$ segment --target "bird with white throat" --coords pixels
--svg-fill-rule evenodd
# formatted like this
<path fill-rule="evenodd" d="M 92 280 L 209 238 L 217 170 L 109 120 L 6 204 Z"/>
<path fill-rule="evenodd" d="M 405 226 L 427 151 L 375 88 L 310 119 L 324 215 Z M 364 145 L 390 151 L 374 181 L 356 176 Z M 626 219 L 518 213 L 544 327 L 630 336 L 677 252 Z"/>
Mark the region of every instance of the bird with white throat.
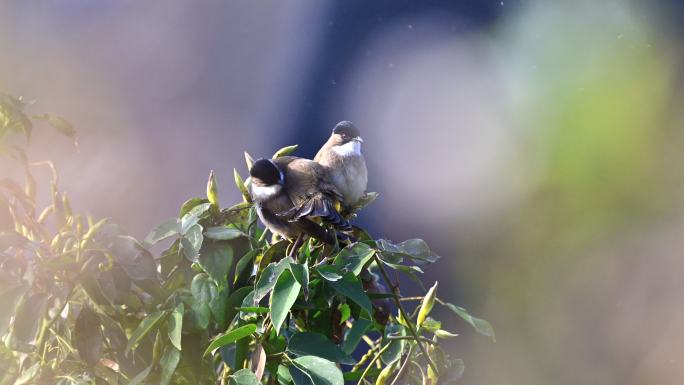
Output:
<path fill-rule="evenodd" d="M 352 122 L 342 121 L 335 126 L 330 137 L 314 157 L 314 161 L 329 168 L 330 177 L 338 191 L 342 194 L 343 198 L 341 202 L 346 212 L 350 212 L 353 207 L 365 194 L 368 180 L 365 160 L 361 150 L 362 139 L 359 130 Z"/>

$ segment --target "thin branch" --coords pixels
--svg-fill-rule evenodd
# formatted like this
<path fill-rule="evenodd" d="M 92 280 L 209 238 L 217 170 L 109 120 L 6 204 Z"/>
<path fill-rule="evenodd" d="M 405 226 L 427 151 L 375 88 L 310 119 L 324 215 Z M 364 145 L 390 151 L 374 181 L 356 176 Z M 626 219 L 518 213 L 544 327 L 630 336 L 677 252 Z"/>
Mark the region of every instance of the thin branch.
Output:
<path fill-rule="evenodd" d="M 369 363 L 368 365 L 362 374 L 357 383 L 357 385 L 362 385 L 365 377 L 373 366 L 374 364 L 387 349 L 389 348 L 390 344 L 387 344 L 377 353 Z"/>
<path fill-rule="evenodd" d="M 392 288 L 391 293 L 398 308 L 409 330 L 420 350 L 425 355 L 430 366 L 435 373 L 439 373 L 437 367 L 427 352 L 427 351 L 421 342 L 414 326 L 403 306 L 398 295 L 398 287 L 392 283 L 384 267 L 376 253 L 374 258 L 385 281 Z"/>

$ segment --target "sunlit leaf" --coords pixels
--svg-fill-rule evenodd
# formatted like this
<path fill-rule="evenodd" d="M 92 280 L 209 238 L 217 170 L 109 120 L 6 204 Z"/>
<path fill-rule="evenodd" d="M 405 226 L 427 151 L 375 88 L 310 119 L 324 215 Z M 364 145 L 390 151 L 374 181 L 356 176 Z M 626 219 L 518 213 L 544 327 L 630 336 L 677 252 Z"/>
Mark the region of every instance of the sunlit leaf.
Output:
<path fill-rule="evenodd" d="M 353 272 L 354 275 L 358 276 L 363 268 L 372 258 L 375 252 L 371 247 L 363 243 L 356 243 L 342 249 L 337 255 L 334 260 L 334 264 L 345 271 Z"/>
<path fill-rule="evenodd" d="M 178 235 L 180 232 L 180 222 L 176 217 L 165 222 L 160 225 L 147 235 L 144 241 L 146 245 L 153 245 L 164 239 L 174 236 Z"/>
<path fill-rule="evenodd" d="M 272 158 L 276 158 L 289 155 L 293 153 L 298 147 L 298 145 L 294 144 L 296 145 L 292 145 L 284 147 L 275 152 Z"/>
<path fill-rule="evenodd" d="M 449 303 L 444 304 L 451 310 L 475 328 L 476 331 L 481 334 L 492 338 L 492 340 L 495 340 L 495 334 L 493 328 L 489 322 L 485 320 L 474 317 L 469 314 L 467 310 L 461 307 Z"/>
<path fill-rule="evenodd" d="M 210 344 L 205 351 L 203 355 L 206 356 L 215 350 L 221 347 L 235 342 L 250 335 L 255 332 L 257 328 L 256 324 L 247 324 L 231 330 L 225 333 L 220 335 L 213 340 Z"/>
<path fill-rule="evenodd" d="M 288 266 L 290 262 L 287 258 L 285 258 L 277 263 L 271 263 L 264 269 L 256 285 L 254 293 L 254 297 L 255 305 L 263 298 L 274 288 L 277 282 L 278 278 Z"/>
<path fill-rule="evenodd" d="M 231 240 L 240 237 L 247 237 L 247 235 L 238 229 L 225 226 L 216 226 L 207 228 L 204 233 L 205 237 L 216 240 Z"/>
<path fill-rule="evenodd" d="M 197 259 L 199 255 L 199 252 L 203 242 L 202 231 L 202 226 L 198 224 L 194 224 L 186 232 L 181 239 L 181 249 L 184 255 L 188 260 L 193 261 Z"/>
<path fill-rule="evenodd" d="M 168 333 L 169 339 L 174 347 L 179 350 L 181 350 L 182 331 L 183 321 L 183 317 L 185 310 L 182 301 L 173 311 L 169 319 L 168 329 Z"/>
<path fill-rule="evenodd" d="M 125 350 L 126 352 L 130 351 L 148 334 L 159 327 L 160 322 L 164 319 L 168 312 L 160 310 L 158 310 L 145 317 L 135 330 L 134 330 L 129 339 Z"/>
<path fill-rule="evenodd" d="M 292 274 L 289 270 L 284 270 L 279 276 L 271 294 L 270 302 L 271 312 L 271 318 L 277 335 L 290 309 L 295 302 L 300 291 L 301 285 L 297 282 Z"/>

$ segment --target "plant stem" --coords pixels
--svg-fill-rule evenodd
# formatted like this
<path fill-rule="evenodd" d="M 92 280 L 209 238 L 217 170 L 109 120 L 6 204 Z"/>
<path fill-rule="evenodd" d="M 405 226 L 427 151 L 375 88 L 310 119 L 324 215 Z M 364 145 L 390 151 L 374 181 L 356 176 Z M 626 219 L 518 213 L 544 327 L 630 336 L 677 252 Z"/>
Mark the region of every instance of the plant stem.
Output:
<path fill-rule="evenodd" d="M 370 370 L 372 368 L 374 364 L 387 349 L 388 349 L 390 345 L 389 343 L 383 347 L 373 358 L 369 363 L 359 379 L 357 383 L 357 385 L 362 385 L 365 377 Z"/>
<path fill-rule="evenodd" d="M 390 385 L 396 385 L 401 378 L 405 372 L 411 359 L 412 354 L 413 354 L 414 347 L 413 345 L 409 347 L 409 351 L 397 374 L 393 380 Z"/>
<path fill-rule="evenodd" d="M 391 289 L 391 293 L 396 304 L 409 330 L 420 350 L 425 355 L 429 365 L 435 373 L 439 373 L 437 367 L 427 352 L 427 351 L 421 342 L 414 326 L 402 304 L 398 292 L 398 285 L 393 285 L 384 267 L 376 253 L 374 258 L 384 279 Z"/>

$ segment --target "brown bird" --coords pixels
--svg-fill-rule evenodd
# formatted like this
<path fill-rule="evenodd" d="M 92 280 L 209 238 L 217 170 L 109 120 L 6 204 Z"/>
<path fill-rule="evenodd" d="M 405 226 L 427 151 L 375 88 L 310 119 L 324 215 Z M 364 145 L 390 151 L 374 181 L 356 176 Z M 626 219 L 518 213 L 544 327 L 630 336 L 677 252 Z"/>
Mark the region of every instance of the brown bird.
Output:
<path fill-rule="evenodd" d="M 250 169 L 252 195 L 260 219 L 272 232 L 288 239 L 299 239 L 302 234 L 310 236 L 329 244 L 336 244 L 336 230 L 345 231 L 351 230 L 351 226 L 339 213 L 335 208 L 335 202 L 341 199 L 341 194 L 331 181 L 326 168 L 311 160 L 290 156 L 286 156 L 273 159 L 258 159 Z M 313 221 L 312 218 L 319 218 L 325 223 L 334 227 L 331 231 Z"/>
<path fill-rule="evenodd" d="M 315 156 L 314 161 L 328 168 L 331 180 L 342 196 L 342 203 L 346 211 L 351 211 L 352 208 L 366 192 L 368 178 L 365 160 L 361 150 L 362 139 L 359 131 L 354 124 L 348 121 L 343 121 L 334 126 L 331 136 Z"/>

